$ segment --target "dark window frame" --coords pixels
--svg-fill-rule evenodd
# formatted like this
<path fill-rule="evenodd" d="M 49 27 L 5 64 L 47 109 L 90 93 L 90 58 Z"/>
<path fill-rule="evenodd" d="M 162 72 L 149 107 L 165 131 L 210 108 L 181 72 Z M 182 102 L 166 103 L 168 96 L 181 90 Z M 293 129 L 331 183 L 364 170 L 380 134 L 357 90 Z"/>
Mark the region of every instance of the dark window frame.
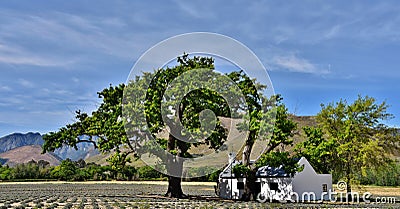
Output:
<path fill-rule="evenodd" d="M 322 191 L 324 192 L 328 192 L 328 185 L 326 184 L 322 184 Z"/>
<path fill-rule="evenodd" d="M 270 190 L 279 191 L 280 191 L 279 188 L 279 184 L 275 182 L 269 182 L 269 186 Z"/>
<path fill-rule="evenodd" d="M 238 180 L 237 185 L 237 189 L 244 189 L 244 182 L 239 182 Z"/>

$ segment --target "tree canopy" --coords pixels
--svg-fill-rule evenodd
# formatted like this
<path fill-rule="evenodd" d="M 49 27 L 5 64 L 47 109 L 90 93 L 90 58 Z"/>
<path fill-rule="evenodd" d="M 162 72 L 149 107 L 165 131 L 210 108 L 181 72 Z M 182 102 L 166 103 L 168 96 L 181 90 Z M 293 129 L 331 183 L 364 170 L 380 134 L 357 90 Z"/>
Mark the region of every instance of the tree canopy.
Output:
<path fill-rule="evenodd" d="M 250 151 L 260 129 L 267 127 L 262 120 L 274 114 L 264 114 L 271 109 L 263 108 L 268 101 L 259 92 L 266 87 L 252 80 L 242 71 L 235 71 L 224 75 L 214 72 L 214 59 L 205 57 L 191 57 L 185 55 L 178 58 L 178 66 L 159 69 L 152 73 L 146 73 L 131 80 L 127 85 L 111 86 L 98 93 L 99 97 L 103 100 L 98 109 L 89 114 L 76 110 L 76 122 L 62 127 L 59 131 L 46 134 L 44 138 L 43 152 L 52 151 L 65 145 L 75 147 L 79 143 L 86 142 L 91 143 L 103 153 L 113 152 L 108 160 L 115 169 L 121 169 L 127 163 L 131 161 L 131 154 L 138 156 L 148 152 L 156 156 L 165 166 L 166 171 L 170 174 L 167 195 L 177 197 L 183 196 L 180 184 L 182 176 L 182 166 L 185 159 L 191 158 L 190 147 L 205 144 L 211 149 L 218 151 L 222 144 L 226 141 L 227 133 L 226 127 L 222 126 L 219 117 L 225 117 L 248 118 L 240 124 L 241 131 L 249 131 L 249 136 L 245 143 L 248 148 L 245 153 L 249 156 Z M 168 137 L 161 136 L 166 130 L 168 133 Z"/>
<path fill-rule="evenodd" d="M 340 100 L 339 102 L 322 105 L 322 109 L 317 116 L 318 127 L 308 127 L 304 128 L 305 134 L 309 139 L 297 145 L 297 149 L 300 155 L 306 156 L 310 161 L 319 171 L 332 173 L 335 180 L 344 179 L 347 183 L 348 191 L 351 191 L 351 182 L 356 179 L 356 175 L 365 175 L 366 168 L 377 168 L 392 161 L 392 155 L 394 151 L 399 150 L 399 135 L 396 129 L 387 126 L 384 122 L 394 117 L 387 112 L 388 105 L 384 102 L 378 103 L 374 98 L 366 96 L 365 97 L 359 96 L 354 102 L 350 104 L 345 100 Z"/>

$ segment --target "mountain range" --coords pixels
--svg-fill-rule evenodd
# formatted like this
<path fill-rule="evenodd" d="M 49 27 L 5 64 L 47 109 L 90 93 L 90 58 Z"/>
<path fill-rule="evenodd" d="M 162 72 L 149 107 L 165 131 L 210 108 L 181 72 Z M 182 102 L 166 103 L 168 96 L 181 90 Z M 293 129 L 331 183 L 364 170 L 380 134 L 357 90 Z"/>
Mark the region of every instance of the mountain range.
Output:
<path fill-rule="evenodd" d="M 57 165 L 63 160 L 68 158 L 75 161 L 81 159 L 86 159 L 99 153 L 92 144 L 88 143 L 81 143 L 77 145 L 78 151 L 71 147 L 63 147 L 50 153 L 41 154 L 41 146 L 45 143 L 40 133 L 34 133 L 30 132 L 25 134 L 19 133 L 14 133 L 0 138 L 0 163 L 3 164 L 13 165 L 27 162 L 31 160 L 35 160 L 46 159 L 52 164 Z"/>
<path fill-rule="evenodd" d="M 38 151 L 38 147 L 42 146 L 44 142 L 42 136 L 38 133 L 29 133 L 23 134 L 19 133 L 15 133 L 4 137 L 0 138 L 0 163 L 15 164 L 27 162 L 33 159 L 38 159 L 42 157 Z M 75 161 L 80 159 L 84 159 L 88 162 L 93 162 L 104 165 L 107 164 L 106 160 L 109 156 L 109 154 L 101 154 L 96 150 L 95 150 L 93 145 L 89 143 L 81 143 L 77 145 L 78 151 L 70 147 L 63 147 L 57 150 L 53 153 L 47 153 L 61 160 L 68 158 Z M 313 116 L 297 116 L 291 115 L 290 117 L 297 123 L 300 128 L 304 126 L 312 126 L 316 124 L 315 117 Z M 301 132 L 294 137 L 295 144 L 302 141 L 306 138 Z M 226 126 L 229 126 L 229 121 L 223 120 Z M 233 133 L 233 135 L 239 135 L 239 133 Z M 8 156 L 8 159 L 4 159 L 4 156 Z M 285 147 L 285 149 L 290 149 L 290 147 Z M 51 156 L 47 156 L 46 158 L 51 158 Z M 29 153 L 27 156 L 24 152 Z M 18 149 L 22 147 L 24 149 Z M 30 146 L 35 145 L 37 146 Z"/>
<path fill-rule="evenodd" d="M 44 141 L 40 133 L 34 133 L 30 132 L 25 134 L 19 133 L 14 133 L 0 138 L 0 164 L 7 164 L 12 165 L 21 163 L 25 163 L 33 159 L 33 160 L 48 159 L 50 163 L 57 165 L 63 160 L 68 158 L 75 161 L 82 159 L 86 160 L 88 162 L 94 162 L 100 164 L 107 164 L 106 160 L 109 156 L 109 154 L 99 154 L 99 151 L 95 149 L 91 143 L 81 143 L 77 145 L 78 150 L 66 146 L 56 150 L 52 153 L 41 154 L 41 146 L 43 145 Z M 307 126 L 314 126 L 317 124 L 315 116 L 300 116 L 290 115 L 290 118 L 297 123 L 298 130 L 294 137 L 294 144 L 304 141 L 306 137 L 302 131 L 302 127 Z M 284 150 L 291 152 L 293 147 L 285 145 Z M 395 154 L 400 160 L 400 153 Z M 233 135 L 240 134 L 237 133 Z"/>
<path fill-rule="evenodd" d="M 3 153 L 13 149 L 27 145 L 38 145 L 42 146 L 44 142 L 42 136 L 38 133 L 34 133 L 30 132 L 25 134 L 20 133 L 16 133 L 0 138 L 0 153 Z"/>
<path fill-rule="evenodd" d="M 41 160 L 43 160 L 49 162 L 51 166 L 58 165 L 63 160 L 55 154 L 53 153 L 49 153 L 41 154 L 42 150 L 41 146 L 37 145 L 24 145 L 26 146 L 19 147 L 0 154 L 0 158 L 4 160 L 3 161 L 2 164 L 6 164 L 10 166 L 14 166 L 18 164 L 26 163 L 33 160 L 37 162 Z"/>

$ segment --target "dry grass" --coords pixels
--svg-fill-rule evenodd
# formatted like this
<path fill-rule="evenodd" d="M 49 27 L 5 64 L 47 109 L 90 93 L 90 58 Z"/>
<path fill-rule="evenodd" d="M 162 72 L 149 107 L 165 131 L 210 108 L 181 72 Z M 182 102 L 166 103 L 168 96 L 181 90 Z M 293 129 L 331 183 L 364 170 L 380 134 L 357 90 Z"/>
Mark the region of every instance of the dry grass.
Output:
<path fill-rule="evenodd" d="M 365 192 L 370 192 L 372 195 L 377 197 L 382 196 L 393 197 L 395 196 L 400 197 L 400 187 L 392 187 L 374 186 L 361 186 L 357 188 L 354 188 L 354 191 L 359 193 L 361 194 Z"/>

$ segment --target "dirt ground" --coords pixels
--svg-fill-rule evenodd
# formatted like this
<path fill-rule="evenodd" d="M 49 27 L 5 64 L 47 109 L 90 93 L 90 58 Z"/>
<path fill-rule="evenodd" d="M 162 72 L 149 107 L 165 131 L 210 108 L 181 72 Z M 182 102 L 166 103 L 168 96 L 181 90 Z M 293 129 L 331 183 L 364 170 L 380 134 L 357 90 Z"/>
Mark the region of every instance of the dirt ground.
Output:
<path fill-rule="evenodd" d="M 73 208 L 81 209 L 114 208 L 219 208 L 400 208 L 400 191 L 399 187 L 372 187 L 372 186 L 360 188 L 360 192 L 371 192 L 373 197 L 396 197 L 396 203 L 386 201 L 385 203 L 380 202 L 362 203 L 347 203 L 343 202 L 329 203 L 261 203 L 254 201 L 246 202 L 226 200 L 222 200 L 217 197 L 214 192 L 214 182 L 183 182 L 182 186 L 185 193 L 191 196 L 189 199 L 183 199 L 165 198 L 163 195 L 167 188 L 167 182 L 144 181 L 128 182 L 111 182 L 35 182 L 31 183 L 21 182 L 17 183 L 9 182 L 0 182 L 0 209 L 11 208 L 58 208 L 62 209 Z"/>

